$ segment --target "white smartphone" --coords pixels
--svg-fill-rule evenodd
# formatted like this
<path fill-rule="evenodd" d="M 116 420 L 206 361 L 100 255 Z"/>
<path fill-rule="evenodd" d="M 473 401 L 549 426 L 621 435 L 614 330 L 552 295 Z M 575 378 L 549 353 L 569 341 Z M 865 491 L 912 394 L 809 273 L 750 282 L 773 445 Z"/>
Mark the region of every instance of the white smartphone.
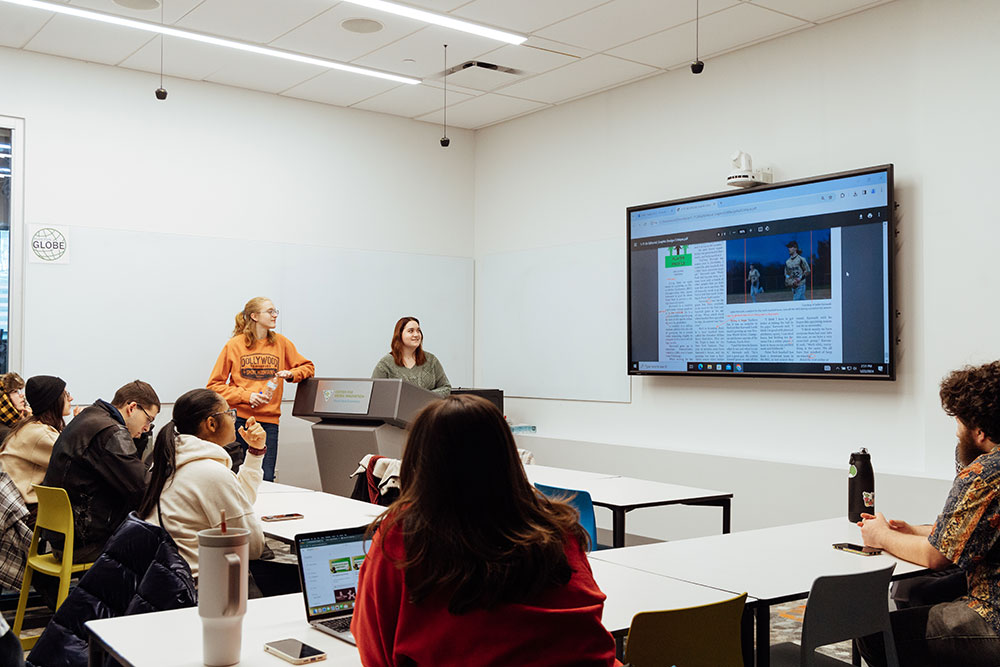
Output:
<path fill-rule="evenodd" d="M 265 651 L 273 654 L 283 659 L 292 664 L 298 665 L 321 661 L 326 659 L 327 654 L 324 652 L 300 641 L 295 639 L 284 639 L 265 643 Z"/>

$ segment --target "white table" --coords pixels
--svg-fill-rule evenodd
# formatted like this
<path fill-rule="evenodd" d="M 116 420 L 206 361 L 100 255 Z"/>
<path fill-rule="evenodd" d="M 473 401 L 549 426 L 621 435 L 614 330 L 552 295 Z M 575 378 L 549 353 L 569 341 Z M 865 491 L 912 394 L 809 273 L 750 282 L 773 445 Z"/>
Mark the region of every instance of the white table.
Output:
<path fill-rule="evenodd" d="M 606 474 L 579 471 L 526 464 L 525 469 L 530 482 L 589 492 L 594 505 L 605 507 L 612 511 L 613 521 L 613 547 L 624 547 L 626 514 L 635 509 L 678 504 L 718 506 L 722 508 L 722 533 L 729 533 L 731 528 L 731 509 L 732 493 L 711 490 Z"/>
<path fill-rule="evenodd" d="M 590 554 L 591 560 L 601 560 L 738 594 L 744 592 L 749 593 L 756 620 L 757 666 L 769 665 L 770 627 L 769 605 L 807 597 L 814 579 L 820 576 L 858 573 L 884 568 L 896 562 L 895 578 L 922 572 L 926 568 L 886 555 L 867 557 L 833 549 L 831 545 L 836 542 L 861 543 L 860 529 L 844 517 L 735 533 L 594 552 Z M 749 638 L 744 636 L 745 648 Z"/>
<path fill-rule="evenodd" d="M 123 665 L 134 667 L 202 667 L 202 629 L 197 607 L 93 621 L 85 623 L 91 635 L 89 665 L 103 665 L 103 654 L 110 654 Z M 264 642 L 290 638 L 297 639 L 326 652 L 329 657 L 319 665 L 334 667 L 358 667 L 361 663 L 357 648 L 312 628 L 306 624 L 303 598 L 300 593 L 274 597 L 249 600 L 243 628 L 240 665 L 251 667 L 287 667 L 288 663 L 264 651 Z"/>
<path fill-rule="evenodd" d="M 336 495 L 313 491 L 295 492 L 268 493 L 258 494 L 254 508 L 258 518 L 269 515 L 296 513 L 302 514 L 304 518 L 274 522 L 261 522 L 265 535 L 288 543 L 293 542 L 296 534 L 361 526 L 367 525 L 386 508 Z"/>

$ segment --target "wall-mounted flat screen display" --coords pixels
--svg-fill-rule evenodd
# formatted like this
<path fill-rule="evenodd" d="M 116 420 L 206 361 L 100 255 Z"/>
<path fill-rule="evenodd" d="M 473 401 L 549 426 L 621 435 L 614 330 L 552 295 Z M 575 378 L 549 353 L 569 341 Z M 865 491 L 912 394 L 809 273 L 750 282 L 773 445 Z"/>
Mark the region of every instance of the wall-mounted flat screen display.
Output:
<path fill-rule="evenodd" d="M 628 374 L 806 377 L 895 380 L 893 309 L 893 169 L 892 164 L 771 185 L 627 208 L 628 262 Z"/>

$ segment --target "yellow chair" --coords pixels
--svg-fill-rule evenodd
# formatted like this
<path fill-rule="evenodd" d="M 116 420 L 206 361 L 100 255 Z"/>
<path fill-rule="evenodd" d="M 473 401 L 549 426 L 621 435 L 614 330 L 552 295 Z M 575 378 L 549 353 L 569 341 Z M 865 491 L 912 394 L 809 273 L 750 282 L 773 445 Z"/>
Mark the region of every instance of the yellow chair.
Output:
<path fill-rule="evenodd" d="M 74 524 L 72 509 L 66 490 L 60 488 L 32 485 L 38 497 L 37 519 L 29 549 L 13 629 L 14 635 L 19 637 L 23 650 L 31 649 L 37 641 L 38 637 L 21 638 L 20 634 L 23 624 L 33 571 L 59 578 L 57 609 L 67 597 L 72 575 L 89 569 L 93 563 L 73 564 Z M 64 546 L 61 559 L 57 559 L 53 553 L 38 554 L 40 534 L 43 528 L 64 535 Z"/>
<path fill-rule="evenodd" d="M 630 626 L 624 657 L 626 664 L 635 667 L 742 667 L 741 621 L 747 593 L 715 604 L 670 610 L 643 612 L 634 615 Z"/>

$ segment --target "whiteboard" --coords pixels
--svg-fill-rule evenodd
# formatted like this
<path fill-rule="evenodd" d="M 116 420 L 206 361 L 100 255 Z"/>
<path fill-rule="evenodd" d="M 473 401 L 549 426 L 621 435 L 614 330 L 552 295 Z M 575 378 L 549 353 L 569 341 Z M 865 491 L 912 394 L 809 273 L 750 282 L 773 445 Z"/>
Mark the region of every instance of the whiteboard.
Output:
<path fill-rule="evenodd" d="M 620 238 L 489 255 L 476 262 L 476 333 L 477 385 L 503 388 L 507 396 L 623 402 L 630 401 L 630 380 L 627 374 L 625 248 Z"/>
<path fill-rule="evenodd" d="M 77 404 L 110 397 L 119 386 L 138 378 L 150 382 L 164 403 L 172 403 L 181 393 L 205 385 L 218 354 L 232 333 L 236 313 L 254 296 L 269 296 L 279 310 L 278 331 L 290 338 L 300 352 L 315 363 L 319 376 L 368 377 L 379 358 L 388 352 L 394 321 L 405 314 L 419 317 L 425 334 L 425 349 L 438 356 L 454 386 L 473 383 L 473 260 L 464 258 L 368 251 L 159 233 L 73 227 L 70 264 L 25 264 L 23 375 L 51 374 L 63 377 Z M 284 398 L 295 396 L 289 385 Z"/>

